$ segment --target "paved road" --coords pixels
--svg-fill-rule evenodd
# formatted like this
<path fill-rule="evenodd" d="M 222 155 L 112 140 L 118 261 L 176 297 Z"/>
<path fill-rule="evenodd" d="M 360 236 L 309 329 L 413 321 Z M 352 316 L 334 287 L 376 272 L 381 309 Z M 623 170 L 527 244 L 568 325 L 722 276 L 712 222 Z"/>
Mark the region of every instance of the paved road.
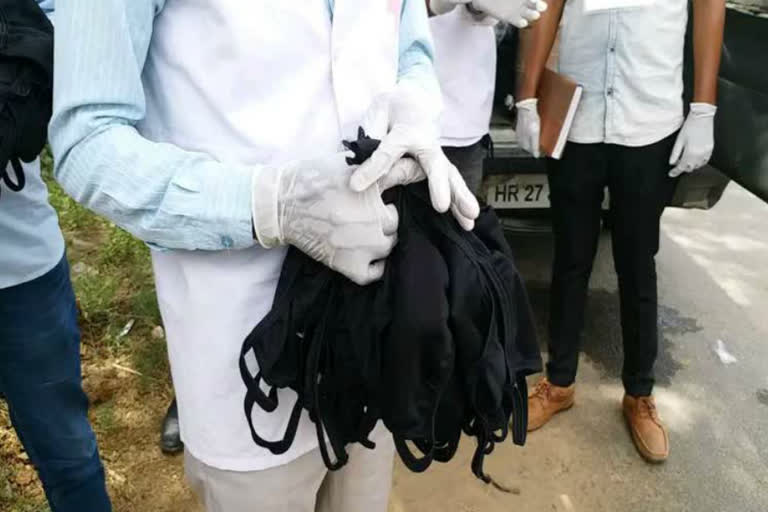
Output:
<path fill-rule="evenodd" d="M 527 511 L 625 511 L 768 512 L 768 205 L 732 183 L 718 207 L 708 212 L 668 210 L 663 221 L 662 250 L 659 257 L 661 343 L 657 393 L 660 411 L 671 431 L 672 454 L 670 460 L 662 466 L 649 466 L 636 455 L 620 413 L 621 344 L 616 281 L 612 271 L 609 234 L 604 235 L 591 286 L 584 351 L 578 381 L 577 406 L 531 437 L 523 450 L 507 444 L 487 459 L 487 469 L 509 492 L 502 492 L 474 481 L 467 469 L 472 446 L 465 442 L 461 459 L 419 476 L 397 469 L 392 511 L 452 511 L 466 512 Z M 527 279 L 542 331 L 547 314 L 547 292 L 552 245 L 550 236 L 513 236 L 521 268 Z M 716 354 L 718 339 L 727 353 Z M 724 364 L 730 354 L 736 362 Z"/>

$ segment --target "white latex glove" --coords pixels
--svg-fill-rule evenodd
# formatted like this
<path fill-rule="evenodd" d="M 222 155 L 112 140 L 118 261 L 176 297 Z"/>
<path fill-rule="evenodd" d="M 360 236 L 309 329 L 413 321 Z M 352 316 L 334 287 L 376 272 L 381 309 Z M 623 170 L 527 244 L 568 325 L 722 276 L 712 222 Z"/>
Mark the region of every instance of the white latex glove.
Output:
<path fill-rule="evenodd" d="M 470 8 L 488 14 L 488 15 L 501 21 L 509 23 L 519 28 L 524 28 L 535 22 L 541 17 L 541 13 L 547 11 L 548 5 L 544 0 L 473 0 L 470 4 Z"/>
<path fill-rule="evenodd" d="M 710 159 L 714 148 L 714 118 L 717 110 L 716 106 L 705 103 L 691 103 L 688 116 L 676 140 L 669 163 L 676 166 L 670 171 L 669 176 L 673 178 L 677 177 L 683 173 L 689 173 L 706 165 Z"/>
<path fill-rule="evenodd" d="M 516 134 L 520 147 L 530 153 L 537 158 L 541 157 L 540 146 L 540 118 L 538 112 L 538 99 L 532 98 L 516 102 L 517 112 Z"/>
<path fill-rule="evenodd" d="M 466 184 L 456 167 L 447 159 L 440 146 L 435 116 L 429 113 L 426 100 L 407 88 L 398 88 L 394 93 L 375 98 L 365 118 L 379 120 L 385 118 L 389 120 L 389 130 L 373 156 L 356 170 L 349 183 L 354 191 L 362 191 L 381 180 L 394 171 L 402 173 L 404 169 L 394 169 L 407 154 L 419 164 L 410 166 L 410 179 L 414 181 L 427 177 L 432 205 L 439 212 L 451 211 L 464 230 L 472 230 L 480 210 L 477 200 Z"/>
<path fill-rule="evenodd" d="M 457 5 L 468 4 L 473 0 L 430 0 L 429 5 L 430 11 L 436 15 L 442 15 L 452 11 Z"/>
<path fill-rule="evenodd" d="M 397 243 L 398 213 L 393 205 L 385 205 L 380 195 L 383 191 L 396 185 L 418 180 L 419 170 L 413 161 L 405 159 L 395 164 L 391 175 L 360 192 L 350 190 L 349 181 L 355 168 L 347 164 L 346 158 L 354 155 L 350 152 L 343 152 L 321 159 L 297 162 L 284 166 L 264 167 L 254 175 L 252 201 L 254 230 L 260 244 L 267 248 L 290 244 L 301 250 L 314 259 L 343 274 L 356 283 L 363 285 L 382 278 L 385 260 Z"/>

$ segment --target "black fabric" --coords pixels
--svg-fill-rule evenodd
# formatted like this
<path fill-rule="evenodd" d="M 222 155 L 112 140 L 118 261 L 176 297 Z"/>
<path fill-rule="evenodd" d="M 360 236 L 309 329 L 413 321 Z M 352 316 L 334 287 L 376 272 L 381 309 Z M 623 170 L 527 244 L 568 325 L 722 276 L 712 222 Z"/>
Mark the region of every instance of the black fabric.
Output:
<path fill-rule="evenodd" d="M 727 11 L 721 67 L 718 84 L 718 111 L 715 120 L 715 147 L 710 164 L 764 200 L 768 202 L 768 75 L 766 71 L 766 51 L 768 47 L 768 18 L 745 13 L 729 8 Z M 692 76 L 692 59 L 686 62 Z"/>
<path fill-rule="evenodd" d="M 567 144 L 561 161 L 548 160 L 555 249 L 552 283 L 548 377 L 557 386 L 567 386 L 573 383 L 576 375 L 588 285 L 597 248 L 601 222 L 601 206 L 606 186 L 609 190 L 611 201 L 610 218 L 612 229 L 613 254 L 619 285 L 624 353 L 623 383 L 628 394 L 635 396 L 648 396 L 654 385 L 653 369 L 658 347 L 657 316 L 657 288 L 655 256 L 659 248 L 659 228 L 661 214 L 673 195 L 676 181 L 668 176 L 671 167 L 668 162 L 677 133 L 655 144 L 637 148 L 606 144 Z"/>
<path fill-rule="evenodd" d="M 53 26 L 34 0 L 0 0 L 0 200 L 4 187 L 13 191 L 23 190 L 26 181 L 20 161 L 31 162 L 41 153 L 47 138 L 47 128 L 52 108 L 53 58 Z"/>
<path fill-rule="evenodd" d="M 434 460 L 445 462 L 454 456 L 462 431 L 476 438 L 477 447 L 471 470 L 484 481 L 483 457 L 508 435 L 508 424 L 513 416 L 513 440 L 520 445 L 525 442 L 527 410 L 525 376 L 542 369 L 528 298 L 495 214 L 488 207 L 482 212 L 474 233 L 463 232 L 450 215 L 438 215 L 431 207 L 425 183 L 389 190 L 384 200 L 397 206 L 400 215 L 399 240 L 381 281 L 362 288 L 291 247 L 285 261 L 271 312 L 260 322 L 244 342 L 240 361 L 241 375 L 247 387 L 245 410 L 255 443 L 276 453 L 284 453 L 292 443 L 302 407 L 315 423 L 323 457 L 328 468 L 337 469 L 347 461 L 346 445 L 357 442 L 372 448 L 368 435 L 380 419 L 392 433 L 401 459 L 413 471 L 425 471 Z M 299 399 L 283 440 L 264 440 L 253 429 L 251 416 L 254 405 L 271 412 L 277 407 L 276 387 L 296 390 Z M 366 140 L 348 146 L 367 156 L 376 147 Z M 260 371 L 254 376 L 247 361 L 253 353 Z M 269 393 L 260 389 L 263 382 L 273 387 Z"/>

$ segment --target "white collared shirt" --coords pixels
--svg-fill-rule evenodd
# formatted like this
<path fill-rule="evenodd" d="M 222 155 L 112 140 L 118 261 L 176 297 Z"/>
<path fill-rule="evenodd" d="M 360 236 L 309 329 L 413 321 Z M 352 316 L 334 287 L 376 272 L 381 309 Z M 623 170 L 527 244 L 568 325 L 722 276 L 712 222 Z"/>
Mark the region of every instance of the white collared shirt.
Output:
<path fill-rule="evenodd" d="M 683 122 L 683 77 L 684 41 L 688 17 L 687 0 L 657 0 L 651 6 L 617 9 L 587 13 L 584 9 L 584 0 L 569 0 L 566 5 L 562 23 L 559 56 L 559 71 L 584 86 L 584 93 L 569 137 L 570 141 L 580 143 L 605 143 L 629 146 L 642 146 L 655 143 L 678 130 Z"/>

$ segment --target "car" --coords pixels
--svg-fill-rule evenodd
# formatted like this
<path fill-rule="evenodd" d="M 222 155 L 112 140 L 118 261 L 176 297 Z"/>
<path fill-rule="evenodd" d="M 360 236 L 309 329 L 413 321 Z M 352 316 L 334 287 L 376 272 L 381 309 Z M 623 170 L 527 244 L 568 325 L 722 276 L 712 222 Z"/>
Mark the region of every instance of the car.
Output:
<path fill-rule="evenodd" d="M 768 202 L 768 66 L 768 9 L 746 10 L 729 6 L 727 10 L 722 63 L 720 72 L 718 100 L 719 108 L 715 123 L 716 146 L 710 164 L 694 173 L 681 176 L 671 207 L 709 209 L 717 204 L 731 179 Z M 513 117 L 507 106 L 514 87 L 517 65 L 518 31 L 507 31 L 500 35 L 496 96 L 490 136 L 492 142 L 489 157 L 485 160 L 482 199 L 496 210 L 506 228 L 513 231 L 538 232 L 551 230 L 549 219 L 549 192 L 546 174 L 546 160 L 534 158 L 518 146 L 514 130 Z M 688 101 L 692 95 L 692 69 L 691 20 L 686 44 L 685 95 Z M 604 208 L 606 222 L 610 199 L 606 193 Z"/>

